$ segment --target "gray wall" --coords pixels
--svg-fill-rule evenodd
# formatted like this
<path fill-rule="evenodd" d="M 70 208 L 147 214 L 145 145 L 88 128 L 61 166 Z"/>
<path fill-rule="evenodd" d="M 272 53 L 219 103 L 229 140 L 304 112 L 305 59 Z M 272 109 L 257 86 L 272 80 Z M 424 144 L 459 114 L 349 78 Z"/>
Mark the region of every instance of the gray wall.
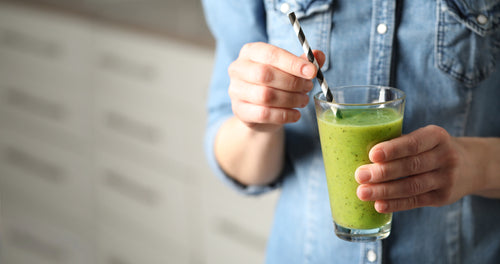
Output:
<path fill-rule="evenodd" d="M 262 263 L 277 193 L 259 197 L 244 197 L 236 194 L 218 181 L 206 165 L 202 144 L 205 119 L 205 101 L 213 60 L 213 41 L 206 30 L 199 3 L 194 1 L 46 1 L 0 2 L 0 262 L 5 264 L 24 263 L 91 263 L 114 264 L 157 263 Z"/>

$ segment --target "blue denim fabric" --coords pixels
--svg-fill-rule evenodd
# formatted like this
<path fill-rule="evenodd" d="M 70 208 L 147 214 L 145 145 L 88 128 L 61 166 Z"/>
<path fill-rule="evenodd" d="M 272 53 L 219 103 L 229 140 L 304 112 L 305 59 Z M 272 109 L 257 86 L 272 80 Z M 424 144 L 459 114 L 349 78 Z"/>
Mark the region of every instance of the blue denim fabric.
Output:
<path fill-rule="evenodd" d="M 232 115 L 227 89 L 229 85 L 227 66 L 237 58 L 240 48 L 247 42 L 264 41 L 288 50 L 298 55 L 302 54 L 302 50 L 285 14 L 281 10 L 285 2 L 296 13 L 312 48 L 322 50 L 326 55 L 326 62 L 322 69 L 330 86 L 361 84 L 373 84 L 394 86 L 406 92 L 407 98 L 403 131 L 407 133 L 429 124 L 442 125 L 452 136 L 481 136 L 500 137 L 500 53 L 500 0 L 432 0 L 410 1 L 381 0 L 363 1 L 337 0 L 269 0 L 259 1 L 203 0 L 207 21 L 217 41 L 216 62 L 208 100 L 208 120 L 206 136 L 206 152 L 211 165 L 221 179 L 237 191 L 248 194 L 259 194 L 280 187 L 281 196 L 277 205 L 273 228 L 268 243 L 266 263 L 500 263 L 500 200 L 468 196 L 451 205 L 437 208 L 422 208 L 395 213 L 390 237 L 383 242 L 365 243 L 349 243 L 336 238 L 334 234 L 312 97 L 309 105 L 301 110 L 302 118 L 298 123 L 286 125 L 286 167 L 279 182 L 269 186 L 243 186 L 228 178 L 218 166 L 213 153 L 213 142 L 219 126 Z M 387 31 L 382 35 L 376 29 L 379 23 L 387 24 Z M 321 90 L 316 84 L 311 94 Z"/>

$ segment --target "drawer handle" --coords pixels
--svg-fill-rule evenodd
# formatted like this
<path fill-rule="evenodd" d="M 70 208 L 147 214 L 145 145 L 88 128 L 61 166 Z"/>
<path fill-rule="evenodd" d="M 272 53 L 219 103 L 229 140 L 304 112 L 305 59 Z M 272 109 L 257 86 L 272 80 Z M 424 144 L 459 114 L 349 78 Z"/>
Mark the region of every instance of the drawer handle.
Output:
<path fill-rule="evenodd" d="M 67 114 L 63 106 L 46 100 L 19 90 L 15 88 L 11 87 L 6 92 L 6 98 L 7 104 L 11 106 L 38 116 L 55 121 L 62 122 L 66 118 Z"/>
<path fill-rule="evenodd" d="M 150 188 L 146 186 L 141 185 L 115 171 L 109 170 L 109 169 L 105 171 L 104 178 L 104 182 L 108 187 L 125 196 L 143 204 L 153 207 L 158 203 L 159 197 L 156 192 Z"/>
<path fill-rule="evenodd" d="M 12 147 L 8 147 L 5 151 L 5 158 L 7 162 L 17 168 L 27 172 L 33 175 L 36 175 L 45 180 L 54 183 L 60 183 L 65 180 L 64 171 L 59 167 L 55 165 L 41 159 L 27 152 Z"/>
<path fill-rule="evenodd" d="M 160 134 L 157 129 L 156 129 L 150 125 L 148 125 L 116 112 L 111 111 L 106 114 L 105 120 L 106 126 L 110 129 L 120 133 L 148 143 L 153 144 L 157 143 L 160 139 Z"/>
<path fill-rule="evenodd" d="M 130 60 L 114 54 L 101 54 L 100 58 L 98 63 L 102 69 L 118 74 L 128 78 L 133 77 L 138 79 L 142 81 L 151 81 L 155 78 L 156 74 L 153 67 L 149 65 L 145 65 L 134 62 Z"/>
<path fill-rule="evenodd" d="M 11 30 L 3 30 L 0 34 L 0 44 L 5 47 L 25 53 L 30 53 L 42 57 L 52 59 L 56 59 L 60 58 L 63 54 L 61 46 L 53 42 L 45 41 L 29 35 L 19 32 Z"/>
<path fill-rule="evenodd" d="M 56 245 L 51 244 L 36 235 L 23 230 L 16 228 L 14 228 L 8 231 L 8 240 L 16 247 L 23 250 L 27 251 L 52 263 L 67 263 L 67 257 L 63 249 Z"/>

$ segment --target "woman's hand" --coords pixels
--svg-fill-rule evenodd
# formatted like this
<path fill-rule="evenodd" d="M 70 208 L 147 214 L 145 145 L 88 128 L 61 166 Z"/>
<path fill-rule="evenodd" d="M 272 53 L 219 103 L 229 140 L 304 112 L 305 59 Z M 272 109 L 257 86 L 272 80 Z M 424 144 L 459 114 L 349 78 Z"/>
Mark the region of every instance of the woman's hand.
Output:
<path fill-rule="evenodd" d="M 313 87 L 312 79 L 316 76 L 316 67 L 306 59 L 305 55 L 298 57 L 284 50 L 266 43 L 251 43 L 244 46 L 241 50 L 238 58 L 230 66 L 228 70 L 230 78 L 229 95 L 231 100 L 234 116 L 230 118 L 220 127 L 215 142 L 215 155 L 222 169 L 235 180 L 244 185 L 266 185 L 276 180 L 279 176 L 284 164 L 285 135 L 283 124 L 299 121 L 300 113 L 296 108 L 304 107 L 310 102 L 307 94 Z M 321 51 L 314 52 L 320 65 L 324 62 L 325 56 Z"/>
<path fill-rule="evenodd" d="M 316 75 L 317 68 L 304 57 L 297 57 L 287 51 L 266 43 L 251 43 L 246 45 L 241 49 L 238 59 L 231 64 L 228 71 L 231 80 L 229 90 L 233 112 L 237 118 L 250 128 L 260 131 L 275 131 L 284 124 L 298 121 L 300 117 L 300 112 L 294 108 L 304 108 L 309 102 L 308 92 L 313 88 L 312 80 Z M 313 52 L 321 66 L 325 59 L 324 54 L 319 51 Z"/>
<path fill-rule="evenodd" d="M 370 150 L 369 157 L 373 164 L 360 166 L 355 173 L 356 180 L 361 184 L 356 191 L 360 200 L 375 201 L 375 209 L 382 213 L 406 210 L 427 206 L 441 206 L 453 203 L 464 196 L 470 194 L 477 194 L 490 197 L 500 197 L 500 179 L 498 171 L 492 168 L 498 165 L 499 140 L 495 138 L 484 139 L 476 138 L 453 138 L 443 128 L 431 125 L 395 139 L 377 144 Z"/>

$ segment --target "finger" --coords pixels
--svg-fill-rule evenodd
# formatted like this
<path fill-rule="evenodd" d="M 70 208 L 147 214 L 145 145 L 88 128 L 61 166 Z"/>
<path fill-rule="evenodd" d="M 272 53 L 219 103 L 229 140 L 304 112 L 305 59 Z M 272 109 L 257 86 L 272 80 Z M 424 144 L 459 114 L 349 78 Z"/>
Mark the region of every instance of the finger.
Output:
<path fill-rule="evenodd" d="M 281 124 L 292 123 L 298 121 L 301 115 L 299 111 L 294 109 L 282 108 L 276 108 L 257 105 L 251 104 L 243 101 L 235 100 L 232 103 L 233 113 L 242 121 L 248 124 Z"/>
<path fill-rule="evenodd" d="M 298 77 L 283 71 L 270 65 L 258 63 L 248 60 L 239 60 L 230 65 L 229 70 L 229 74 L 232 80 L 241 80 L 248 83 L 276 88 L 285 91 L 306 93 L 313 89 L 313 83 L 311 80 Z"/>
<path fill-rule="evenodd" d="M 235 80 L 230 83 L 229 94 L 232 99 L 244 101 L 249 103 L 263 106 L 285 108 L 301 108 L 306 106 L 309 102 L 309 97 L 307 94 L 299 93 L 287 92 L 265 86 L 250 84 Z"/>
<path fill-rule="evenodd" d="M 388 213 L 408 210 L 421 207 L 430 206 L 437 206 L 441 204 L 436 203 L 442 195 L 439 191 L 432 191 L 419 195 L 406 198 L 389 200 L 377 200 L 374 205 L 375 209 L 380 213 Z"/>
<path fill-rule="evenodd" d="M 416 155 L 394 160 L 388 162 L 363 165 L 358 168 L 355 173 L 355 177 L 358 183 L 379 183 L 399 179 L 399 178 L 423 173 L 439 169 L 443 164 L 443 159 L 446 158 L 446 150 L 444 146 L 438 147 L 423 153 Z"/>
<path fill-rule="evenodd" d="M 446 178 L 439 175 L 439 170 L 423 174 L 409 177 L 400 180 L 377 184 L 362 184 L 357 189 L 357 194 L 358 198 L 364 201 L 386 200 L 391 199 L 406 198 L 437 190 L 446 186 Z"/>
<path fill-rule="evenodd" d="M 316 74 L 316 67 L 312 63 L 305 59 L 297 56 L 285 50 L 269 44 L 260 42 L 255 43 L 250 43 L 243 46 L 240 52 L 240 57 L 262 64 L 267 64 L 293 75 L 296 76 L 309 79 L 313 79 Z"/>
<path fill-rule="evenodd" d="M 372 162 L 382 162 L 401 158 L 418 154 L 429 150 L 437 146 L 441 142 L 443 142 L 450 137 L 446 130 L 437 126 L 431 125 L 417 130 L 409 134 L 387 141 L 375 145 L 369 152 L 369 157 Z"/>
<path fill-rule="evenodd" d="M 313 50 L 313 54 L 317 61 L 320 67 L 320 69 L 323 65 L 326 59 L 326 56 L 322 51 L 318 50 Z M 301 58 L 307 59 L 307 55 L 302 53 Z"/>

